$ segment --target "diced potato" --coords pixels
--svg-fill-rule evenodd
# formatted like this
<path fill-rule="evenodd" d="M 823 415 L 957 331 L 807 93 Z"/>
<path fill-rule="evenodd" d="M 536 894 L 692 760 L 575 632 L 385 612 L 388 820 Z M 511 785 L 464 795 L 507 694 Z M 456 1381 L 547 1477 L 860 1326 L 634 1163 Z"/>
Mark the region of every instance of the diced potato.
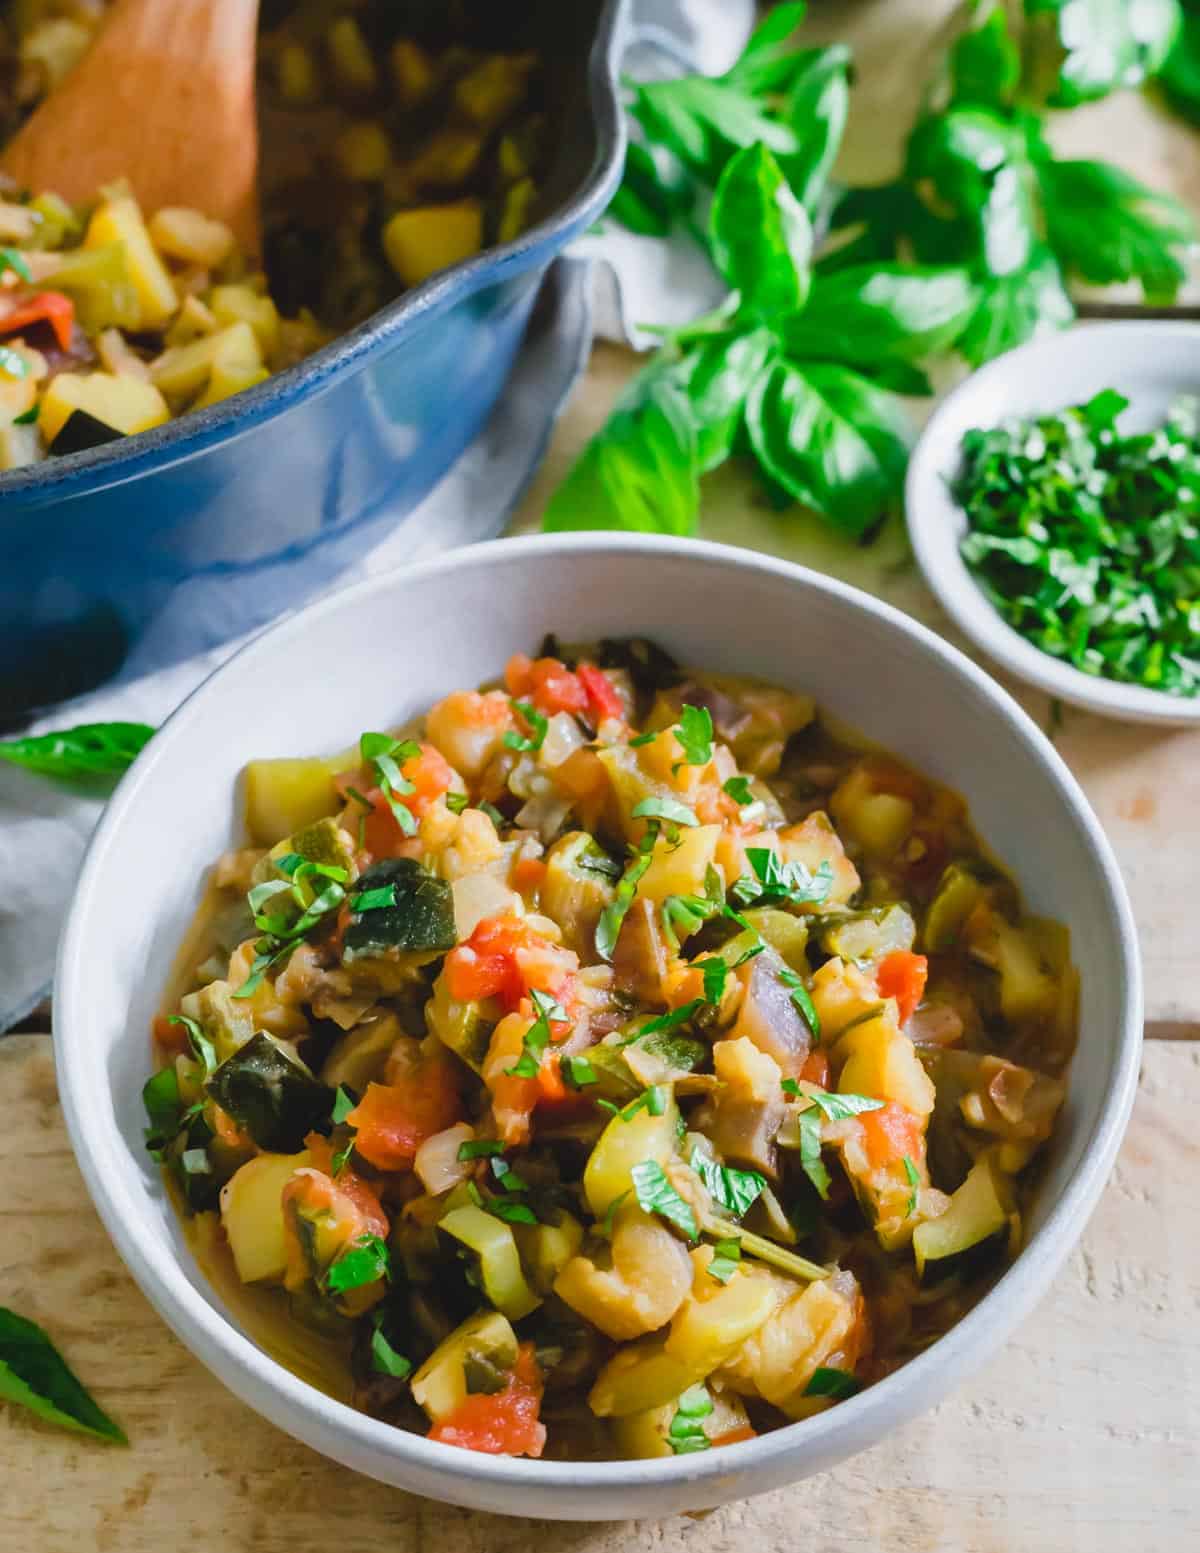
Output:
<path fill-rule="evenodd" d="M 707 870 L 713 865 L 721 829 L 716 825 L 680 829 L 677 846 L 672 845 L 664 834 L 656 842 L 651 862 L 638 887 L 638 895 L 660 904 L 671 894 L 689 894 L 704 895 Z"/>
<path fill-rule="evenodd" d="M 583 1228 L 579 1221 L 564 1210 L 560 1210 L 558 1223 L 540 1223 L 536 1225 L 516 1224 L 513 1228 L 522 1259 L 535 1289 L 543 1295 L 549 1295 L 558 1276 L 570 1260 L 577 1255 L 583 1240 Z"/>
<path fill-rule="evenodd" d="M 896 1025 L 892 1013 L 888 1011 L 853 1026 L 839 1039 L 833 1060 L 843 1063 L 837 1084 L 840 1092 L 861 1094 L 896 1103 L 919 1116 L 928 1116 L 934 1108 L 935 1091 L 912 1042 Z"/>
<path fill-rule="evenodd" d="M 660 1339 L 621 1348 L 601 1370 L 589 1394 L 588 1403 L 593 1413 L 601 1417 L 622 1417 L 657 1408 L 675 1399 L 707 1371 L 696 1373 L 694 1364 L 667 1353 Z"/>
<path fill-rule="evenodd" d="M 356 19 L 350 16 L 343 16 L 331 24 L 326 35 L 328 48 L 336 82 L 346 94 L 356 97 L 365 96 L 374 92 L 378 84 L 378 73 L 375 61 L 369 46 Z"/>
<path fill-rule="evenodd" d="M 694 1271 L 693 1292 L 674 1316 L 663 1351 L 689 1369 L 694 1379 L 700 1379 L 726 1364 L 782 1303 L 783 1293 L 779 1279 L 740 1265 L 723 1286 L 707 1272 L 714 1254 L 712 1246 L 702 1246 L 691 1252 Z"/>
<path fill-rule="evenodd" d="M 83 244 L 85 249 L 98 248 L 114 242 L 123 244 L 130 278 L 139 298 L 142 327 L 155 328 L 164 325 L 178 307 L 179 299 L 170 276 L 155 248 L 136 200 L 129 194 L 118 194 L 103 201 L 92 215 Z"/>
<path fill-rule="evenodd" d="M 409 108 L 418 106 L 431 95 L 437 84 L 437 72 L 427 52 L 413 40 L 402 38 L 393 43 L 389 57 L 392 76 L 397 97 L 401 106 Z"/>
<path fill-rule="evenodd" d="M 25 466 L 39 461 L 42 455 L 37 429 L 33 424 L 17 425 L 10 422 L 0 425 L 0 469 L 6 470 Z"/>
<path fill-rule="evenodd" d="M 334 143 L 334 153 L 344 177 L 355 182 L 376 182 L 383 178 L 392 160 L 392 151 L 390 139 L 384 127 L 376 121 L 361 121 L 348 125 L 339 132 Z"/>
<path fill-rule="evenodd" d="M 834 958 L 829 960 L 814 973 L 809 991 L 821 1025 L 822 1043 L 829 1044 L 849 1025 L 881 1010 L 883 1006 L 874 979 L 852 964 Z"/>
<path fill-rule="evenodd" d="M 263 365 L 261 351 L 251 325 L 241 320 L 186 345 L 170 347 L 150 364 L 152 382 L 164 394 L 178 402 L 186 401 L 206 386 L 213 370 L 218 362 L 228 367 L 234 366 L 256 369 Z"/>
<path fill-rule="evenodd" d="M 266 366 L 254 366 L 247 364 L 218 362 L 213 365 L 207 388 L 192 404 L 192 408 L 199 409 L 215 404 L 266 380 L 270 374 Z"/>
<path fill-rule="evenodd" d="M 307 1151 L 292 1155 L 263 1153 L 241 1166 L 222 1190 L 220 1204 L 222 1221 L 238 1274 L 243 1282 L 278 1281 L 283 1279 L 287 1261 L 285 1225 L 282 1204 L 282 1190 L 296 1170 L 311 1165 L 311 1159 Z"/>
<path fill-rule="evenodd" d="M 858 1315 L 854 1295 L 828 1280 L 814 1282 L 788 1299 L 744 1344 L 738 1355 L 720 1373 L 731 1386 L 747 1395 L 758 1395 L 792 1417 L 803 1417 L 809 1410 L 803 1394 L 814 1371 L 844 1346 Z"/>
<path fill-rule="evenodd" d="M 149 381 L 149 370 L 147 364 L 130 347 L 119 329 L 112 328 L 102 331 L 96 340 L 96 347 L 104 368 L 116 376 L 134 377 L 143 382 Z"/>
<path fill-rule="evenodd" d="M 219 326 L 209 307 L 196 296 L 187 296 L 166 333 L 165 338 L 167 346 L 175 346 L 189 343 L 202 336 L 215 333 Z"/>
<path fill-rule="evenodd" d="M 926 1264 L 958 1254 L 1005 1230 L 1015 1234 L 1018 1225 L 1009 1180 L 997 1168 L 990 1154 L 985 1152 L 976 1162 L 963 1182 L 952 1195 L 945 1212 L 918 1225 L 913 1235 L 913 1248 L 918 1274 L 923 1275 Z"/>
<path fill-rule="evenodd" d="M 398 211 L 385 225 L 382 235 L 384 251 L 394 271 L 406 286 L 416 286 L 433 274 L 468 258 L 481 250 L 483 239 L 483 213 L 479 200 L 465 199 L 455 203 Z"/>
<path fill-rule="evenodd" d="M 253 330 L 264 358 L 271 358 L 277 349 L 280 335 L 280 320 L 277 308 L 269 296 L 257 292 L 244 283 L 214 286 L 209 297 L 209 305 L 218 325 L 225 327 L 241 322 L 247 323 Z"/>
<path fill-rule="evenodd" d="M 216 1048 L 218 1059 L 223 1061 L 248 1042 L 256 1032 L 256 1011 L 252 999 L 233 999 L 230 984 L 224 980 L 217 980 L 185 996 L 181 1001 L 181 1013 L 199 1023 Z"/>
<path fill-rule="evenodd" d="M 188 207 L 163 207 L 154 214 L 148 225 L 150 236 L 160 252 L 186 263 L 212 268 L 222 263 L 232 251 L 235 239 L 232 230 L 223 222 Z"/>
<path fill-rule="evenodd" d="M 155 386 L 132 377 L 117 377 L 105 371 L 88 374 L 60 373 L 51 380 L 42 398 L 38 424 L 44 438 L 51 444 L 73 411 L 81 410 L 123 434 L 130 435 L 164 423 L 170 419 L 170 410 L 161 392 Z"/>
<path fill-rule="evenodd" d="M 915 923 L 907 907 L 898 904 L 885 908 L 879 908 L 830 918 L 821 930 L 820 945 L 830 954 L 861 965 L 864 961 L 878 961 L 894 951 L 912 949 L 915 938 Z"/>
<path fill-rule="evenodd" d="M 90 334 L 111 326 L 130 329 L 141 328 L 144 323 L 144 314 L 138 291 L 134 283 L 126 247 L 123 242 L 115 241 L 98 246 L 74 248 L 60 254 L 58 266 L 41 280 L 48 289 L 62 290 L 73 299 L 79 324 Z"/>
<path fill-rule="evenodd" d="M 595 959 L 595 930 L 602 913 L 615 894 L 615 881 L 595 866 L 604 864 L 604 856 L 588 832 L 569 832 L 553 844 L 546 857 L 547 870 L 541 886 L 540 908 L 561 926 L 566 944 L 588 961 Z"/>
<path fill-rule="evenodd" d="M 449 1417 L 468 1396 L 467 1369 L 473 1362 L 501 1372 L 513 1369 L 518 1357 L 518 1340 L 508 1320 L 497 1311 L 485 1311 L 469 1317 L 445 1339 L 415 1373 L 411 1385 L 412 1395 L 434 1424 Z"/>
<path fill-rule="evenodd" d="M 342 805 L 333 784 L 334 776 L 358 766 L 358 750 L 352 750 L 321 758 L 287 758 L 252 761 L 246 766 L 244 780 L 246 824 L 252 841 L 259 846 L 271 846 L 292 833 L 336 812 Z"/>
<path fill-rule="evenodd" d="M 842 831 L 869 856 L 878 860 L 885 860 L 893 855 L 910 832 L 915 813 L 914 803 L 908 798 L 895 793 L 876 790 L 874 773 L 868 763 L 859 763 L 840 782 L 831 799 L 831 807 L 834 817 Z"/>
<path fill-rule="evenodd" d="M 583 1185 L 588 1207 L 597 1220 L 602 1220 L 613 1202 L 632 1189 L 632 1168 L 640 1162 L 654 1160 L 665 1166 L 675 1152 L 677 1109 L 672 1096 L 659 1116 L 645 1108 L 627 1119 L 619 1115 L 611 1118 L 593 1149 L 584 1171 Z"/>
<path fill-rule="evenodd" d="M 814 875 L 822 864 L 828 863 L 833 875 L 830 891 L 823 901 L 806 906 L 806 911 L 823 912 L 847 903 L 860 888 L 860 877 L 853 863 L 846 857 L 841 840 L 829 818 L 823 811 L 816 811 L 799 824 L 779 831 L 779 851 L 786 862 L 801 864 Z"/>
<path fill-rule="evenodd" d="M 612 1237 L 612 1267 L 601 1267 L 586 1256 L 574 1256 L 555 1280 L 554 1294 L 615 1341 L 627 1341 L 658 1329 L 671 1319 L 688 1293 L 691 1282 L 691 1266 L 686 1250 L 672 1232 L 628 1200 L 617 1211 Z"/>
<path fill-rule="evenodd" d="M 531 178 L 522 178 L 506 192 L 497 233 L 499 243 L 513 242 L 529 225 L 531 212 L 536 195 L 536 186 Z"/>

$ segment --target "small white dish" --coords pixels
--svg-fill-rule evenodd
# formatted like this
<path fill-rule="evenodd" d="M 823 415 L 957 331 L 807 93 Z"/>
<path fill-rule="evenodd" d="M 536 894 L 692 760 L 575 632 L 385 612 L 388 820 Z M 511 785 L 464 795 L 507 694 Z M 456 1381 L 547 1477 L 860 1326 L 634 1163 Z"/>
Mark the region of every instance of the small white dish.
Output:
<path fill-rule="evenodd" d="M 543 1518 L 609 1520 L 700 1510 L 824 1471 L 930 1407 L 985 1361 L 1029 1313 L 1065 1262 L 1100 1195 L 1117 1153 L 1136 1089 L 1142 1026 L 1141 974 L 1129 901 L 1110 847 L 1070 771 L 1034 723 L 986 673 L 921 625 L 871 596 L 794 565 L 725 546 L 631 535 L 589 533 L 484 543 L 350 587 L 286 619 L 242 649 L 189 698 L 151 742 L 113 796 L 90 847 L 60 947 L 54 997 L 55 1055 L 62 1104 L 83 1177 L 114 1242 L 152 1304 L 193 1352 L 239 1397 L 279 1427 L 352 1469 L 417 1493 L 477 1509 Z M 533 1461 L 479 1455 L 402 1431 L 333 1400 L 283 1368 L 249 1337 L 200 1270 L 144 1145 L 140 1089 L 151 1068 L 149 1029 L 212 858 L 241 838 L 235 788 L 247 760 L 345 748 L 364 728 L 402 723 L 449 690 L 491 679 L 513 651 L 530 649 L 548 629 L 573 640 L 650 633 L 687 663 L 762 677 L 810 694 L 848 723 L 966 796 L 981 837 L 1016 870 L 1031 909 L 1068 923 L 1081 982 L 1080 1045 L 1069 1076 L 1069 1095 L 1020 1257 L 960 1324 L 894 1374 L 828 1412 L 740 1444 L 665 1460 L 585 1462 Z"/>
<path fill-rule="evenodd" d="M 1141 723 L 1177 726 L 1200 725 L 1200 698 L 1187 700 L 1139 686 L 1091 676 L 1037 648 L 1004 621 L 980 589 L 960 554 L 959 544 L 967 529 L 966 515 L 951 494 L 950 483 L 960 468 L 963 436 L 974 427 L 993 427 L 1004 420 L 1051 413 L 1088 400 L 1103 389 L 1114 388 L 1131 402 L 1120 423 L 1123 429 L 1139 431 L 1161 424 L 1171 403 L 1182 395 L 1200 393 L 1200 323 L 1146 321 L 1089 324 L 1033 341 L 995 359 L 966 379 L 932 415 L 910 461 L 906 485 L 907 524 L 914 552 L 927 584 L 949 616 L 974 645 L 1014 675 L 1061 700 L 1103 716 Z"/>

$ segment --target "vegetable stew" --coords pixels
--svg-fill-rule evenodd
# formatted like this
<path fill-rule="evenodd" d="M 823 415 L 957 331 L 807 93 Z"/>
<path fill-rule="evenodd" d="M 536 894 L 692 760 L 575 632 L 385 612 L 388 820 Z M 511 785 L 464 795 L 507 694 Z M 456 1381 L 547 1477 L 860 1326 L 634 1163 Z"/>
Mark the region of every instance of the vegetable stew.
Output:
<path fill-rule="evenodd" d="M 1019 1250 L 1043 1145 L 1053 1136 L 1076 1032 L 1077 987 L 1065 928 L 1024 913 L 1016 885 L 975 836 L 960 798 L 830 721 L 808 697 L 742 678 L 685 670 L 649 640 L 605 641 L 579 652 L 547 639 L 537 657 L 514 656 L 494 689 L 452 691 L 409 729 L 363 733 L 356 748 L 330 757 L 257 761 L 245 771 L 247 845 L 220 858 L 155 1037 L 161 1065 L 145 1087 L 150 1144 L 223 1292 L 245 1286 L 278 1357 L 393 1424 L 469 1450 L 557 1458 L 667 1457 L 727 1445 L 837 1405 L 926 1347 L 970 1309 Z"/>

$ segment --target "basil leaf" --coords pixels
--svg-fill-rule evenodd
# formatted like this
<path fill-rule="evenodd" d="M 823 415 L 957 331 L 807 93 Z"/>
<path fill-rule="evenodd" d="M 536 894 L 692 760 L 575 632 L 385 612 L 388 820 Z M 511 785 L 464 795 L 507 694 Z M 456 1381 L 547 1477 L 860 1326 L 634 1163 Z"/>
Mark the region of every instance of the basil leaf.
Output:
<path fill-rule="evenodd" d="M 452 792 L 445 793 L 445 803 L 452 814 L 461 815 L 469 805 L 469 797 L 466 793 Z"/>
<path fill-rule="evenodd" d="M 911 1158 L 906 1154 L 902 1160 L 905 1175 L 911 1190 L 906 1207 L 906 1215 L 911 1216 L 917 1210 L 920 1185 L 920 1176 Z"/>
<path fill-rule="evenodd" d="M 728 1283 L 741 1261 L 741 1248 L 740 1239 L 728 1238 L 717 1241 L 714 1247 L 714 1253 L 707 1267 L 708 1274 L 722 1284 Z"/>
<path fill-rule="evenodd" d="M 825 859 L 812 873 L 800 862 L 785 862 L 772 848 L 746 847 L 746 855 L 753 872 L 752 876 L 744 876 L 735 883 L 731 893 L 744 906 L 760 901 L 780 901 L 795 904 L 821 904 L 827 899 L 833 884 L 832 865 Z"/>
<path fill-rule="evenodd" d="M 704 1384 L 696 1384 L 686 1390 L 677 1400 L 676 1411 L 668 1427 L 667 1440 L 675 1454 L 687 1454 L 709 1449 L 711 1444 L 702 1426 L 702 1421 L 714 1412 L 714 1404 Z"/>
<path fill-rule="evenodd" d="M 699 1232 L 692 1206 L 685 1201 L 671 1184 L 658 1160 L 645 1160 L 632 1167 L 631 1174 L 638 1203 L 644 1212 L 658 1215 L 681 1229 L 689 1240 L 698 1240 Z"/>
<path fill-rule="evenodd" d="M 513 701 L 513 707 L 522 719 L 532 730 L 531 735 L 527 736 L 511 729 L 504 733 L 503 742 L 506 747 L 521 752 L 535 752 L 541 749 L 548 729 L 548 719 L 538 711 L 530 701 Z"/>
<path fill-rule="evenodd" d="M 365 1234 L 351 1247 L 341 1252 L 329 1267 L 324 1276 L 324 1288 L 329 1294 L 340 1294 L 390 1277 L 390 1256 L 387 1245 L 378 1235 Z"/>
<path fill-rule="evenodd" d="M 577 1091 L 587 1086 L 598 1082 L 598 1076 L 590 1061 L 584 1056 L 576 1054 L 564 1054 L 560 1061 L 560 1068 L 564 1082 L 568 1088 Z"/>
<path fill-rule="evenodd" d="M 741 55 L 728 72 L 725 79 L 758 95 L 778 91 L 788 84 L 796 68 L 796 51 L 788 46 L 788 40 L 805 19 L 808 7 L 805 0 L 789 0 L 774 5 L 758 23 L 744 47 Z"/>
<path fill-rule="evenodd" d="M 978 366 L 1042 333 L 1064 328 L 1074 320 L 1075 310 L 1065 287 L 1061 270 L 1053 254 L 1042 245 L 1036 245 L 1027 268 L 999 279 L 989 280 L 983 288 L 981 301 L 958 344 L 958 349 L 971 365 Z"/>
<path fill-rule="evenodd" d="M 0 742 L 0 760 L 68 785 L 86 787 L 97 784 L 106 788 L 126 771 L 156 730 L 145 724 L 116 722 L 82 725 L 46 734 L 29 736 Z"/>
<path fill-rule="evenodd" d="M 6 246 L 0 248 L 0 276 L 10 269 L 17 274 L 24 282 L 32 284 L 33 276 L 25 256 L 18 250 L 12 247 Z"/>
<path fill-rule="evenodd" d="M 828 1200 L 831 1179 L 822 1159 L 821 1114 L 818 1108 L 813 1106 L 801 1113 L 798 1119 L 801 1167 L 822 1200 Z"/>
<path fill-rule="evenodd" d="M 192 1053 L 202 1070 L 202 1078 L 206 1080 L 216 1070 L 218 1063 L 215 1048 L 198 1022 L 186 1016 L 172 1014 L 169 1018 L 168 1023 L 181 1025 L 185 1029 Z"/>
<path fill-rule="evenodd" d="M 522 1052 L 516 1063 L 505 1071 L 506 1075 L 527 1078 L 536 1078 L 540 1070 L 542 1056 L 552 1037 L 551 1021 L 565 1022 L 567 1018 L 566 1012 L 554 998 L 538 989 L 532 989 L 529 995 L 537 1016 L 523 1038 Z"/>
<path fill-rule="evenodd" d="M 1200 13 L 1190 10 L 1184 13 L 1182 29 L 1164 65 L 1159 78 L 1171 106 L 1194 123 L 1200 122 Z"/>
<path fill-rule="evenodd" d="M 1003 6 L 997 3 L 972 27 L 956 40 L 949 53 L 949 67 L 955 104 L 972 103 L 999 108 L 1007 107 L 1011 102 L 1021 79 L 1021 59 L 1019 47 L 1009 32 L 1007 19 Z"/>
<path fill-rule="evenodd" d="M 1071 268 L 1090 284 L 1105 285 L 1137 280 L 1148 302 L 1173 302 L 1187 275 L 1187 252 L 1198 239 L 1196 220 L 1179 201 L 1149 189 L 1121 169 L 1099 161 L 1047 161 L 1038 165 L 1048 241 L 1062 265 Z"/>
<path fill-rule="evenodd" d="M 664 796 L 652 796 L 638 802 L 631 811 L 631 818 L 659 819 L 669 823 L 689 827 L 695 827 L 700 823 L 693 810 L 678 800 Z"/>
<path fill-rule="evenodd" d="M 770 321 L 800 309 L 807 295 L 811 276 L 813 237 L 810 218 L 787 184 L 780 167 L 765 144 L 758 143 L 734 155 L 724 169 L 716 189 L 710 219 L 710 246 L 715 264 L 731 288 L 740 294 L 742 312 Z"/>
<path fill-rule="evenodd" d="M 846 268 L 816 277 L 806 309 L 783 323 L 782 337 L 793 360 L 830 360 L 868 372 L 886 357 L 912 362 L 948 350 L 959 336 L 978 305 L 980 294 L 965 266 L 912 266 L 895 263 L 875 263 Z"/>
<path fill-rule="evenodd" d="M 496 1196 L 484 1200 L 483 1205 L 486 1211 L 505 1222 L 535 1225 L 539 1222 L 531 1207 L 519 1199 L 506 1196 Z"/>
<path fill-rule="evenodd" d="M 107 1442 L 129 1444 L 124 1432 L 93 1400 L 40 1326 L 0 1306 L 0 1398 L 25 1407 L 44 1420 L 62 1428 L 91 1435 Z"/>
<path fill-rule="evenodd" d="M 724 333 L 696 345 L 681 362 L 680 375 L 686 386 L 688 409 L 695 437 L 696 462 L 700 474 L 719 466 L 732 452 L 742 424 L 745 401 L 751 386 L 776 348 L 774 335 L 762 326 L 738 333 Z"/>
<path fill-rule="evenodd" d="M 792 127 L 798 139 L 797 151 L 779 156 L 780 166 L 792 190 L 813 218 L 817 216 L 831 171 L 842 142 L 849 112 L 851 52 L 845 45 L 838 44 L 802 52 L 798 57 L 780 116 Z"/>
<path fill-rule="evenodd" d="M 504 1154 L 504 1144 L 498 1140 L 492 1139 L 465 1140 L 460 1146 L 456 1155 L 458 1162 L 464 1162 L 481 1158 L 495 1157 Z"/>
<path fill-rule="evenodd" d="M 703 767 L 711 761 L 713 753 L 713 724 L 711 714 L 706 707 L 698 707 L 685 703 L 681 708 L 680 719 L 673 732 L 684 752 L 684 763 Z"/>
<path fill-rule="evenodd" d="M 799 149 L 793 129 L 779 122 L 766 105 L 735 81 L 722 81 L 697 75 L 638 85 L 629 109 L 650 140 L 675 154 L 701 181 L 714 186 L 738 148 L 749 151 L 761 145 L 764 149 L 787 155 Z"/>
<path fill-rule="evenodd" d="M 416 833 L 417 823 L 412 811 L 399 800 L 401 796 L 415 791 L 414 784 L 402 775 L 402 764 L 421 755 L 420 745 L 415 740 L 398 740 L 389 734 L 369 731 L 360 736 L 360 752 L 363 762 L 371 767 L 379 787 L 403 834 L 410 837 Z"/>
<path fill-rule="evenodd" d="M 745 807 L 754 802 L 754 796 L 750 784 L 749 778 L 739 775 L 727 780 L 723 785 L 723 791 L 730 796 L 739 807 Z"/>
<path fill-rule="evenodd" d="M 819 1042 L 821 1037 L 821 1022 L 807 986 L 798 974 L 785 967 L 778 971 L 778 978 L 790 993 L 792 1002 L 808 1025 L 814 1039 Z"/>
<path fill-rule="evenodd" d="M 1175 41 L 1182 17 L 1177 0 L 1141 0 L 1135 5 L 1126 0 L 1026 0 L 1026 11 L 1032 16 L 1047 13 L 1054 17 L 1063 56 L 1051 102 L 1060 107 L 1071 107 L 1103 97 L 1116 90 L 1140 84 L 1159 72 Z"/>
<path fill-rule="evenodd" d="M 373 1329 L 370 1347 L 372 1369 L 378 1372 L 399 1380 L 407 1379 L 413 1370 L 413 1365 L 409 1360 L 392 1347 L 383 1330 L 383 1318 L 380 1312 L 373 1317 Z"/>
<path fill-rule="evenodd" d="M 804 1396 L 825 1397 L 841 1400 L 854 1395 L 862 1389 L 861 1383 L 850 1373 L 840 1369 L 820 1366 L 815 1369 L 804 1390 Z"/>
<path fill-rule="evenodd" d="M 818 1108 L 829 1121 L 838 1121 L 883 1108 L 886 1102 L 870 1097 L 853 1094 L 836 1094 L 813 1089 L 802 1092 L 805 1098 Z"/>
<path fill-rule="evenodd" d="M 901 406 L 864 377 L 836 364 L 816 363 L 802 366 L 779 360 L 765 370 L 752 389 L 746 408 L 746 426 L 752 447 L 762 469 L 792 497 L 819 512 L 837 528 L 859 537 L 899 501 L 912 431 Z"/>
<path fill-rule="evenodd" d="M 595 933 L 595 949 L 604 961 L 611 960 L 623 922 L 636 895 L 638 884 L 651 864 L 657 827 L 651 825 L 644 836 L 637 852 L 619 881 L 613 899 L 602 911 Z"/>
<path fill-rule="evenodd" d="M 703 998 L 696 998 L 664 1015 L 652 1019 L 642 1026 L 633 1039 L 638 1040 L 647 1035 L 674 1030 L 692 1020 L 706 1002 Z"/>
<path fill-rule="evenodd" d="M 693 1150 L 689 1163 L 692 1169 L 701 1178 L 714 1201 L 736 1218 L 742 1218 L 766 1188 L 766 1178 L 753 1170 L 741 1170 L 717 1163 L 697 1145 Z"/>
<path fill-rule="evenodd" d="M 356 1108 L 356 1102 L 352 1095 L 342 1086 L 338 1086 L 335 1095 L 331 1115 L 331 1120 L 335 1125 L 345 1121 L 346 1117 Z"/>
<path fill-rule="evenodd" d="M 690 194 L 679 161 L 660 149 L 657 155 L 643 144 L 631 139 L 627 146 L 622 181 L 606 213 L 635 233 L 646 236 L 665 237 L 670 233 L 677 219 L 685 213 L 690 203 Z M 674 171 L 666 173 L 664 164 L 674 163 Z"/>

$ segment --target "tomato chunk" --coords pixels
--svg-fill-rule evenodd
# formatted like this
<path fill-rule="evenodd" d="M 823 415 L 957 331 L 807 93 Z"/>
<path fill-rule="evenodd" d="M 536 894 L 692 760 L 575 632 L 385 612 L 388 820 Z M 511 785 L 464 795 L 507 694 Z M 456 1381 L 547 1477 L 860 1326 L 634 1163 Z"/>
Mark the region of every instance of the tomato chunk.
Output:
<path fill-rule="evenodd" d="M 514 1012 L 533 987 L 561 999 L 578 964 L 575 954 L 556 945 L 516 916 L 505 915 L 481 920 L 469 938 L 446 956 L 445 972 L 451 997 L 459 1003 L 495 996 L 507 1012 Z"/>
<path fill-rule="evenodd" d="M 503 1390 L 491 1395 L 481 1393 L 468 1396 L 450 1415 L 432 1428 L 428 1437 L 435 1441 L 489 1454 L 540 1457 L 546 1440 L 546 1428 L 538 1419 L 543 1393 L 543 1379 L 536 1360 L 533 1342 L 520 1344 L 516 1364 Z"/>
<path fill-rule="evenodd" d="M 879 1110 L 863 1113 L 860 1117 L 868 1159 L 872 1168 L 879 1168 L 898 1161 L 906 1156 L 916 1162 L 923 1152 L 924 1141 L 922 1119 L 895 1102 L 889 1102 Z"/>
<path fill-rule="evenodd" d="M 598 723 L 608 719 L 624 719 L 624 707 L 619 694 L 612 682 L 599 668 L 587 663 L 581 663 L 577 671 L 577 676 L 587 697 L 588 709 Z"/>
<path fill-rule="evenodd" d="M 449 1056 L 436 1055 L 423 1059 L 414 1072 L 398 1084 L 369 1083 L 362 1099 L 346 1119 L 356 1129 L 355 1150 L 366 1161 L 380 1170 L 401 1170 L 410 1166 L 418 1148 L 427 1138 L 454 1124 L 463 1115 L 454 1066 Z"/>
<path fill-rule="evenodd" d="M 36 294 L 16 304 L 14 308 L 0 317 L 0 333 L 8 334 L 38 322 L 45 322 L 50 325 L 60 349 L 65 351 L 70 348 L 75 312 L 73 300 L 63 293 L 56 291 L 45 291 Z"/>
<path fill-rule="evenodd" d="M 901 1026 L 905 1024 L 918 1006 L 924 994 L 928 972 L 928 962 L 925 956 L 906 951 L 897 950 L 886 956 L 880 963 L 877 974 L 877 985 L 881 996 L 896 998 Z"/>
<path fill-rule="evenodd" d="M 410 838 L 401 827 L 387 796 L 360 771 L 339 774 L 335 779 L 335 787 L 343 798 L 353 800 L 357 809 L 361 803 L 356 793 L 371 806 L 363 810 L 363 846 L 375 859 L 403 855 Z M 419 821 L 439 797 L 451 788 L 455 775 L 453 769 L 433 744 L 421 744 L 420 752 L 400 764 L 401 776 L 412 786 L 412 791 L 395 795 L 396 799 Z"/>

